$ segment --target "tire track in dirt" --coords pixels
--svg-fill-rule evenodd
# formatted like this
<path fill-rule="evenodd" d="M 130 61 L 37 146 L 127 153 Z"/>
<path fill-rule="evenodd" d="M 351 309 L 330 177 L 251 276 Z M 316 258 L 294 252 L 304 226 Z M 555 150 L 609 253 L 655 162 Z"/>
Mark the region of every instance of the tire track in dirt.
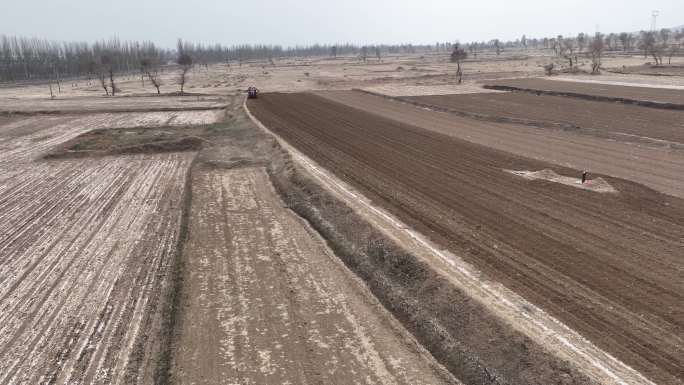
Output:
<path fill-rule="evenodd" d="M 221 382 L 272 384 L 289 383 L 364 383 L 409 384 L 456 383 L 386 312 L 363 286 L 299 219 L 282 206 L 262 168 L 223 169 L 198 167 L 193 172 L 193 197 L 188 240 L 186 244 L 187 272 L 183 328 L 175 355 L 174 378 L 179 383 L 211 384 Z"/>
<path fill-rule="evenodd" d="M 489 149 L 389 120 L 308 94 L 267 94 L 250 103 L 250 108 L 262 121 L 300 150 L 434 240 L 460 255 L 493 278 L 529 299 L 580 332 L 597 345 L 662 383 L 679 383 L 682 370 L 682 317 L 681 254 L 684 244 L 684 204 L 681 200 L 665 196 L 626 181 L 609 180 L 621 192 L 616 196 L 607 196 L 544 182 L 527 182 L 505 174 L 502 169 L 534 169 L 553 168 L 561 174 L 578 172 Z M 643 261 L 648 261 L 649 269 L 643 269 Z"/>

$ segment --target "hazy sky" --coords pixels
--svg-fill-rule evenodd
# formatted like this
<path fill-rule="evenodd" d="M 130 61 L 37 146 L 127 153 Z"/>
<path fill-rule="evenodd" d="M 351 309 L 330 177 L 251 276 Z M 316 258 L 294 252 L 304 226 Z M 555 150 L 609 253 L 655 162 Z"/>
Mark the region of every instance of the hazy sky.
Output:
<path fill-rule="evenodd" d="M 656 0 L 646 1 L 624 0 L 521 0 L 515 1 L 493 0 L 395 0 L 391 1 L 355 0 L 333 1 L 229 0 L 0 0 L 0 34 L 32 36 L 58 40 L 92 41 L 117 36 L 124 40 L 150 40 L 171 48 L 178 37 L 197 42 L 230 44 L 259 43 L 288 45 L 318 43 L 432 43 L 436 41 L 514 39 L 524 34 L 530 37 L 536 36 L 573 35 L 579 32 L 594 33 L 597 27 L 603 32 L 636 31 L 649 28 L 652 10 L 659 9 L 658 27 L 670 27 L 684 24 L 684 0 Z"/>

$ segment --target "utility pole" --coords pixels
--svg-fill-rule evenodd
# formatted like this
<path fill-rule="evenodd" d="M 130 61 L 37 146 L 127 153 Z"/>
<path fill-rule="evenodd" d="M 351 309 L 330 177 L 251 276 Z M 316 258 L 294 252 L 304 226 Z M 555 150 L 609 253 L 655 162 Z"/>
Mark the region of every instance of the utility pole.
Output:
<path fill-rule="evenodd" d="M 656 31 L 656 25 L 657 18 L 659 15 L 659 11 L 657 10 L 653 10 L 652 13 L 651 27 L 651 31 Z"/>

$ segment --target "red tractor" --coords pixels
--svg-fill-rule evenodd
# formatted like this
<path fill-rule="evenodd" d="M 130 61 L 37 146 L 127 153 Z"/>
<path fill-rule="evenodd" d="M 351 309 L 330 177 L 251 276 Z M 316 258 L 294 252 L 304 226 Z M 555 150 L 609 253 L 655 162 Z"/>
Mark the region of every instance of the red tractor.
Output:
<path fill-rule="evenodd" d="M 253 87 L 249 87 L 247 92 L 248 94 L 248 98 L 251 99 L 256 99 L 258 95 L 259 91 L 257 88 L 252 86 Z"/>

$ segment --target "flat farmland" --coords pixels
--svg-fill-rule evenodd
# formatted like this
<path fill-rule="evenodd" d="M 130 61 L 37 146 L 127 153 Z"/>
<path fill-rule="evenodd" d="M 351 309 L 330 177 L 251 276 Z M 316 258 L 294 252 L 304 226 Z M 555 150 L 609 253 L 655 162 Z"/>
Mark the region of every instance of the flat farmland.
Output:
<path fill-rule="evenodd" d="M 541 180 L 529 181 L 511 174 L 504 170 L 552 170 L 562 175 L 578 175 L 576 170 L 504 152 L 394 120 L 311 94 L 263 94 L 259 99 L 249 102 L 249 108 L 263 123 L 305 154 L 432 239 L 467 260 L 492 279 L 501 282 L 566 323 L 596 344 L 659 383 L 679 384 L 684 367 L 682 346 L 684 331 L 684 284 L 681 279 L 684 247 L 684 201 L 655 191 L 624 179 L 604 177 L 617 190 L 618 194 L 603 194 Z M 409 107 L 396 104 L 410 115 Z"/>
<path fill-rule="evenodd" d="M 360 92 L 348 91 L 328 91 L 315 93 L 334 102 L 339 102 L 351 107 L 388 119 L 408 124 L 471 142 L 528 158 L 532 158 L 577 170 L 587 170 L 629 180 L 643 184 L 660 192 L 684 198 L 684 153 L 680 151 L 672 151 L 666 148 L 656 148 L 586 135 L 578 135 L 573 131 L 540 128 L 524 124 L 501 123 L 464 117 L 453 113 L 441 112 L 419 107 L 402 102 Z"/>
<path fill-rule="evenodd" d="M 176 246 L 185 176 L 193 153 L 173 154 L 32 163 L 0 170 L 0 331 L 0 383 L 131 383 L 150 376 L 150 348 L 146 340 L 158 327 L 160 313 L 154 311 L 166 286 L 165 278 Z"/>
<path fill-rule="evenodd" d="M 478 114 L 492 119 L 507 118 L 552 125 L 567 129 L 591 129 L 607 134 L 622 134 L 622 140 L 656 139 L 684 144 L 684 111 L 670 110 L 658 110 L 646 107 L 593 101 L 549 95 L 536 95 L 528 93 L 512 92 L 508 93 L 495 93 L 459 95 L 437 95 L 402 97 L 401 99 L 421 105 L 434 106 L 441 110 Z"/>
<path fill-rule="evenodd" d="M 195 153 L 190 152 L 46 161 L 43 156 L 58 145 L 91 130 L 121 127 L 153 127 L 215 122 L 218 117 L 216 111 L 108 113 L 84 115 L 24 116 L 4 116 L 0 123 L 0 383 L 148 383 L 152 381 L 161 342 L 158 337 L 164 322 L 162 308 L 167 295 L 169 268 L 176 252 L 186 175 Z"/>
<path fill-rule="evenodd" d="M 583 95 L 591 97 L 611 98 L 615 99 L 619 98 L 640 101 L 670 104 L 681 106 L 684 108 L 684 90 L 678 89 L 659 88 L 619 85 L 583 82 L 565 81 L 557 81 L 538 78 L 525 78 L 523 79 L 511 79 L 487 81 L 486 85 L 491 86 L 511 88 L 529 91 L 539 91 L 563 94 L 568 94 Z"/>

